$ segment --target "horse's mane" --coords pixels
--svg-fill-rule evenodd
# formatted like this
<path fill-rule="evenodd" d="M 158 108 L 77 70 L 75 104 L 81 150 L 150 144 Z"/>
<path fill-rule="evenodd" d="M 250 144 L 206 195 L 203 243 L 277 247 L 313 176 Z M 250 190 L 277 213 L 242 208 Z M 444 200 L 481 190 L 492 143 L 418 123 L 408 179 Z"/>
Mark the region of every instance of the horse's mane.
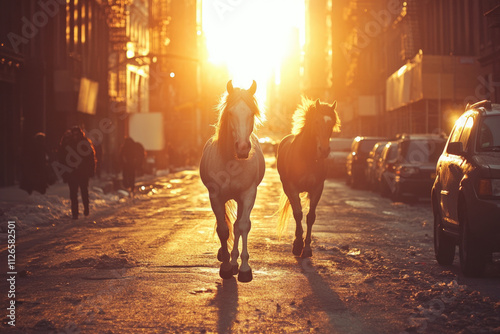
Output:
<path fill-rule="evenodd" d="M 303 132 L 306 127 L 311 124 L 316 112 L 316 102 L 306 97 L 302 96 L 302 102 L 297 108 L 293 115 L 292 130 L 292 134 L 296 136 Z M 336 113 L 335 114 L 336 119 L 334 127 L 334 131 L 338 131 L 339 125 L 339 119 Z"/>
<path fill-rule="evenodd" d="M 265 119 L 263 114 L 260 110 L 258 106 L 257 101 L 253 95 L 246 90 L 238 88 L 234 88 L 233 92 L 231 94 L 225 93 L 221 96 L 219 103 L 216 107 L 219 113 L 218 120 L 215 126 L 215 133 L 213 137 L 214 141 L 219 141 L 223 135 L 223 131 L 226 127 L 227 123 L 227 115 L 226 111 L 237 103 L 240 99 L 243 100 L 252 111 L 254 115 L 255 122 L 254 123 L 254 132 L 257 127 L 261 125 Z"/>

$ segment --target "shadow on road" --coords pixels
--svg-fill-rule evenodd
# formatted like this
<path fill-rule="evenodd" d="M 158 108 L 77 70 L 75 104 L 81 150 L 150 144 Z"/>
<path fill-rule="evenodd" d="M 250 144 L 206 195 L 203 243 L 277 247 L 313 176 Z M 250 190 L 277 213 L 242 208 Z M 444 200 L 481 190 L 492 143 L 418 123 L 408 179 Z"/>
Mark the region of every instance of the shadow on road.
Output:
<path fill-rule="evenodd" d="M 358 319 L 356 315 L 351 314 L 339 295 L 331 289 L 327 281 L 317 272 L 312 260 L 309 258 L 296 258 L 298 264 L 301 268 L 304 275 L 307 279 L 312 291 L 312 296 L 304 298 L 304 304 L 308 305 L 312 308 L 317 307 L 327 315 L 331 329 L 338 333 L 377 333 L 372 329 L 366 328 L 364 324 L 364 319 Z"/>
<path fill-rule="evenodd" d="M 235 320 L 237 315 L 238 305 L 238 286 L 237 282 L 235 278 L 221 280 L 222 284 L 217 286 L 217 290 L 216 294 L 214 298 L 214 303 L 218 309 L 218 320 L 217 325 L 218 333 L 230 333 L 231 331 L 232 325 Z"/>

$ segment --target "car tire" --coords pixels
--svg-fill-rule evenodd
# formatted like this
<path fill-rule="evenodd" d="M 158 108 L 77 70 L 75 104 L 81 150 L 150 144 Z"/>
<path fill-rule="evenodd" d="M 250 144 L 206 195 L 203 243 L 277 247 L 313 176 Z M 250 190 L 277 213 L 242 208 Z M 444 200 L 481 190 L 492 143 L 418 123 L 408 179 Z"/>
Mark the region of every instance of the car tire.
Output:
<path fill-rule="evenodd" d="M 483 277 L 487 261 L 487 256 L 481 249 L 481 244 L 475 236 L 471 232 L 469 222 L 465 208 L 463 208 L 459 217 L 460 222 L 459 245 L 460 266 L 463 274 L 467 277 Z"/>
<path fill-rule="evenodd" d="M 446 235 L 443 229 L 442 222 L 441 214 L 439 208 L 434 209 L 434 250 L 436 259 L 439 265 L 450 265 L 453 263 L 455 255 L 455 244 L 453 240 L 450 236 Z"/>

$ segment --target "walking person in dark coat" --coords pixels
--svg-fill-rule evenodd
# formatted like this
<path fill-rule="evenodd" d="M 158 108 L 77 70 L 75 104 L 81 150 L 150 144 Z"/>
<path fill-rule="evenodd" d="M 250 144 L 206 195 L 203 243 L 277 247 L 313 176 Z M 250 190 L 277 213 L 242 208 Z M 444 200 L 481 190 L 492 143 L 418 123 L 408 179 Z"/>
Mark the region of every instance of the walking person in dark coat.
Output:
<path fill-rule="evenodd" d="M 123 179 L 123 185 L 125 189 L 130 190 L 131 196 L 134 192 L 135 186 L 135 172 L 138 164 L 137 153 L 137 147 L 135 142 L 130 137 L 126 137 L 124 141 L 120 150 L 120 161 L 122 169 Z"/>
<path fill-rule="evenodd" d="M 84 210 L 84 215 L 89 216 L 89 196 L 88 189 L 90 177 L 94 176 L 95 170 L 95 151 L 91 142 L 84 134 L 79 126 L 73 127 L 64 134 L 61 140 L 58 153 L 58 158 L 60 163 L 69 167 L 62 175 L 63 181 L 68 183 L 70 194 L 72 218 L 77 220 L 79 215 L 78 189 L 80 189 Z"/>

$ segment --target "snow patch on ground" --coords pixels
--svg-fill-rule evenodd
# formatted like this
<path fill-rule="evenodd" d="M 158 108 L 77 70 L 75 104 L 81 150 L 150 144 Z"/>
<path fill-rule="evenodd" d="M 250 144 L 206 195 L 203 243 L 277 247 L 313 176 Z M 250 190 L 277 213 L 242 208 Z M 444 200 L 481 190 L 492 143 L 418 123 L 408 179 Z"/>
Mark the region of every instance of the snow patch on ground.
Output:
<path fill-rule="evenodd" d="M 16 186 L 0 188 L 0 218 L 0 233 L 6 233 L 8 221 L 16 221 L 16 231 L 21 232 L 52 224 L 62 219 L 71 219 L 71 214 L 68 184 L 58 182 L 49 187 L 46 194 L 41 194 L 34 192 L 30 195 Z M 91 179 L 89 184 L 90 218 L 97 212 L 124 204 L 133 198 L 128 192 L 122 189 L 114 190 L 112 179 L 104 180 Z M 157 172 L 157 175 L 146 175 L 137 179 L 136 183 L 138 190 L 134 196 L 150 196 L 159 192 L 154 184 L 161 177 L 163 184 L 166 176 L 170 175 L 168 170 Z M 173 174 L 172 177 L 177 178 L 181 176 L 190 176 L 192 170 L 187 170 L 185 175 L 181 172 Z M 79 206 L 80 218 L 83 218 L 83 205 L 79 194 Z M 172 188 L 171 184 L 165 185 L 161 184 L 159 188 Z"/>

